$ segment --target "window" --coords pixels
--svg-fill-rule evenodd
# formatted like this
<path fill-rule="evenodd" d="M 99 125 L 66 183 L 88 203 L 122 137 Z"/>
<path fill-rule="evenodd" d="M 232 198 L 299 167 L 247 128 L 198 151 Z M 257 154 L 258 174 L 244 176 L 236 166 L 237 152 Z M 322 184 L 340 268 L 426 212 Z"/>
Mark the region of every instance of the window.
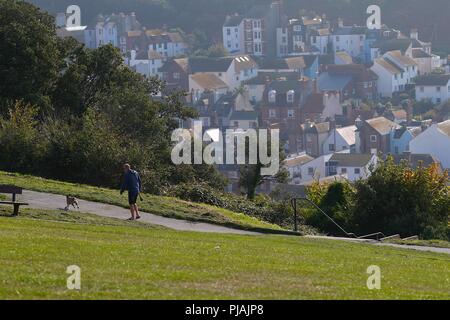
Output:
<path fill-rule="evenodd" d="M 336 36 L 336 42 L 339 42 L 340 41 L 340 37 L 338 36 Z"/>
<path fill-rule="evenodd" d="M 436 92 L 441 92 L 441 87 L 437 86 L 439 87 L 436 87 Z"/>
<path fill-rule="evenodd" d="M 302 28 L 301 29 L 301 25 L 294 25 L 293 30 L 296 32 L 301 32 Z"/>
<path fill-rule="evenodd" d="M 294 99 L 295 93 L 293 90 L 289 90 L 287 93 L 287 102 L 290 103 L 294 103 Z"/>
<path fill-rule="evenodd" d="M 347 168 L 341 168 L 341 174 L 347 174 Z"/>
<path fill-rule="evenodd" d="M 317 42 L 317 38 L 318 37 L 314 36 L 312 38 L 312 43 L 316 44 L 315 43 Z"/>
<path fill-rule="evenodd" d="M 229 28 L 227 28 L 227 35 L 231 35 L 231 29 Z"/>
<path fill-rule="evenodd" d="M 268 97 L 269 103 L 275 103 L 276 101 L 276 91 L 274 90 L 270 90 L 272 91 L 269 91 Z"/>
<path fill-rule="evenodd" d="M 295 111 L 293 110 L 288 110 L 288 113 L 287 111 L 288 118 L 294 118 L 295 116 Z"/>
<path fill-rule="evenodd" d="M 354 170 L 354 174 L 359 175 L 361 171 L 360 168 L 355 168 Z"/>
<path fill-rule="evenodd" d="M 276 110 L 272 109 L 269 109 L 269 118 L 276 118 L 277 114 L 276 116 Z"/>
<path fill-rule="evenodd" d="M 436 101 L 438 104 L 441 103 L 442 99 L 441 101 L 441 98 L 437 98 Z"/>
<path fill-rule="evenodd" d="M 314 168 L 312 167 L 308 167 L 308 175 L 313 176 L 314 174 Z"/>
<path fill-rule="evenodd" d="M 329 144 L 329 151 L 335 151 L 335 145 L 333 144 Z"/>
<path fill-rule="evenodd" d="M 420 92 L 422 92 L 423 93 L 425 89 L 422 85 L 420 88 Z"/>
<path fill-rule="evenodd" d="M 371 135 L 370 138 L 370 142 L 374 142 L 373 143 L 377 142 L 377 136 L 375 135 Z"/>
<path fill-rule="evenodd" d="M 179 73 L 175 72 L 177 73 L 173 73 L 173 78 L 177 80 L 181 79 L 180 78 L 180 73 Z"/>

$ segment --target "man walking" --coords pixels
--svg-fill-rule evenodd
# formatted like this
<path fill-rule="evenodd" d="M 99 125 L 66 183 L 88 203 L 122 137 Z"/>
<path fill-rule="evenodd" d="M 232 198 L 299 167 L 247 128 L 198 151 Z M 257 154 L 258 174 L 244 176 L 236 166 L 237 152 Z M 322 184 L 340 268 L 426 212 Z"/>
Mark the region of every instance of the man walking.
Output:
<path fill-rule="evenodd" d="M 137 171 L 131 169 L 131 166 L 128 164 L 124 164 L 123 168 L 124 174 L 124 178 L 121 186 L 120 195 L 126 190 L 128 191 L 128 197 L 130 208 L 131 216 L 132 217 L 126 220 L 136 220 L 141 218 L 139 214 L 139 210 L 137 204 L 137 199 L 142 189 L 141 180 L 139 175 Z"/>

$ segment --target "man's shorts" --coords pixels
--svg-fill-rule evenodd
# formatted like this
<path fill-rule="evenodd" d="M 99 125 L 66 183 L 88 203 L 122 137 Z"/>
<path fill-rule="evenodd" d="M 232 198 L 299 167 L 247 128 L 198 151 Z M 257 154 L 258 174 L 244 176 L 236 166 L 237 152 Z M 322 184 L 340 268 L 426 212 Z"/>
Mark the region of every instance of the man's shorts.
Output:
<path fill-rule="evenodd" d="M 129 192 L 128 195 L 129 204 L 132 205 L 136 204 L 137 203 L 138 193 L 136 192 Z"/>

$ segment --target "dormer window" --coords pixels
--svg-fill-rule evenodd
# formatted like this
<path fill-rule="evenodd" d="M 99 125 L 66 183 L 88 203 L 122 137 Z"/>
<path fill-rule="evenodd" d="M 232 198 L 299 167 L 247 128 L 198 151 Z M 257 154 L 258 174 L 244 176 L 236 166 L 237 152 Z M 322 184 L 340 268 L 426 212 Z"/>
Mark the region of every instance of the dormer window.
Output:
<path fill-rule="evenodd" d="M 289 90 L 287 93 L 287 102 L 290 103 L 294 103 L 294 98 L 295 92 L 293 90 Z"/>
<path fill-rule="evenodd" d="M 274 90 L 270 90 L 272 91 L 269 91 L 268 97 L 269 103 L 275 103 L 276 101 L 276 96 L 277 92 Z"/>

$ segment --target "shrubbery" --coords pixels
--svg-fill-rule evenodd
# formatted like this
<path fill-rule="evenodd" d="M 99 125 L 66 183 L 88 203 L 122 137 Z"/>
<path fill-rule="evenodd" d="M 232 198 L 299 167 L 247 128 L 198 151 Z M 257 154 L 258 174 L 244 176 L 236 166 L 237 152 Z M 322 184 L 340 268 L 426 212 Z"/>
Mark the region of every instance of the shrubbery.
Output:
<path fill-rule="evenodd" d="M 218 191 L 203 183 L 190 183 L 188 184 L 182 184 L 172 187 L 168 190 L 168 194 L 185 200 L 190 201 L 208 204 L 231 210 L 231 211 L 243 213 L 263 220 L 271 223 L 290 228 L 293 224 L 293 210 L 288 201 L 275 201 L 264 195 L 259 195 L 253 200 L 244 199 L 244 197 Z"/>
<path fill-rule="evenodd" d="M 413 169 L 409 168 L 407 164 L 396 165 L 389 159 L 375 169 L 367 180 L 361 180 L 353 184 L 345 182 L 336 182 L 328 186 L 315 186 L 309 189 L 309 197 L 347 231 L 362 235 L 378 232 L 382 232 L 387 235 L 399 234 L 403 237 L 418 235 L 425 239 L 439 239 L 450 240 L 448 227 L 450 210 L 450 193 L 448 185 L 449 177 L 447 172 L 441 173 L 436 166 Z M 319 229 L 330 234 L 341 235 L 339 230 L 325 217 L 320 213 L 310 209 L 306 222 Z"/>

